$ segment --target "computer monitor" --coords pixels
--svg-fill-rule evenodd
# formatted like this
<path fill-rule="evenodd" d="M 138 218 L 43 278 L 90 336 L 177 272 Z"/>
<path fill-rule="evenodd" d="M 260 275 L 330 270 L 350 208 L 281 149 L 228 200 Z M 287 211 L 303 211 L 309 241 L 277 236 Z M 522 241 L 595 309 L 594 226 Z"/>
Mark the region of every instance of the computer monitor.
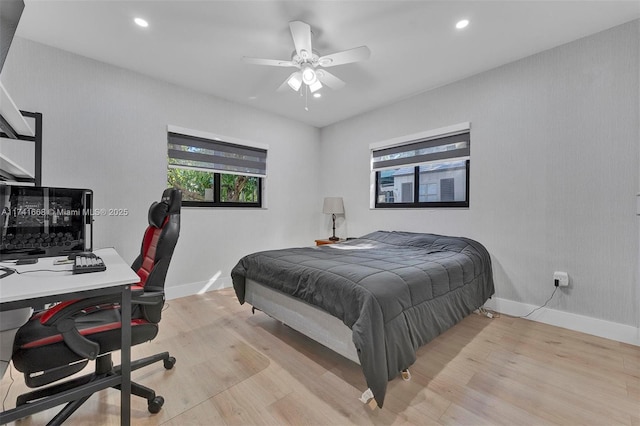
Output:
<path fill-rule="evenodd" d="M 92 249 L 92 191 L 87 189 L 78 189 L 28 186 L 0 185 L 1 226 L 0 231 L 0 260 L 60 256 Z"/>

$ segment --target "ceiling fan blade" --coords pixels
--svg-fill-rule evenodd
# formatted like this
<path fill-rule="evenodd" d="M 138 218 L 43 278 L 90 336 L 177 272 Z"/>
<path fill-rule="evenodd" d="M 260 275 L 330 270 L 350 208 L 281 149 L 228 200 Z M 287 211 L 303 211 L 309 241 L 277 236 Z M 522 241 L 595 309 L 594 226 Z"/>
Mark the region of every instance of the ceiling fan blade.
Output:
<path fill-rule="evenodd" d="M 334 75 L 325 70 L 316 70 L 316 74 L 321 83 L 335 90 L 340 89 L 346 85 L 346 83 Z"/>
<path fill-rule="evenodd" d="M 289 24 L 297 55 L 303 60 L 311 59 L 312 55 L 311 30 L 309 25 L 301 21 L 291 21 Z"/>
<path fill-rule="evenodd" d="M 361 46 L 359 47 L 323 56 L 318 59 L 319 66 L 328 67 L 361 61 L 369 58 L 371 53 L 369 48 L 366 46 Z"/>
<path fill-rule="evenodd" d="M 290 60 L 282 60 L 264 59 L 258 58 L 244 57 L 242 58 L 245 63 L 257 65 L 275 66 L 284 67 L 299 67 Z"/>

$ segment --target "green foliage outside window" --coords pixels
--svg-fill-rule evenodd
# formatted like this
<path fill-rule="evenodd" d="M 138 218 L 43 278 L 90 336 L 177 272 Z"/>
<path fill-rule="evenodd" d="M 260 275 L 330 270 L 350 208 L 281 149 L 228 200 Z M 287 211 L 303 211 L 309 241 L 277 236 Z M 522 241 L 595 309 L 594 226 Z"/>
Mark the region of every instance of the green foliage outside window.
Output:
<path fill-rule="evenodd" d="M 214 178 L 214 173 L 195 170 L 176 168 L 168 168 L 168 187 L 172 187 L 180 189 L 183 195 L 183 200 L 188 201 L 205 201 L 205 189 L 213 188 Z"/>
<path fill-rule="evenodd" d="M 259 178 L 255 177 L 230 174 L 222 174 L 196 170 L 176 168 L 168 168 L 168 187 L 173 187 L 181 189 L 184 201 L 214 201 L 213 199 L 205 200 L 205 190 L 214 188 L 215 179 L 220 179 L 220 200 L 215 201 L 224 202 L 254 203 L 259 202 L 258 190 L 259 182 Z"/>
<path fill-rule="evenodd" d="M 237 175 L 223 174 L 221 177 L 221 201 L 226 202 L 258 202 L 258 178 L 254 177 Z"/>

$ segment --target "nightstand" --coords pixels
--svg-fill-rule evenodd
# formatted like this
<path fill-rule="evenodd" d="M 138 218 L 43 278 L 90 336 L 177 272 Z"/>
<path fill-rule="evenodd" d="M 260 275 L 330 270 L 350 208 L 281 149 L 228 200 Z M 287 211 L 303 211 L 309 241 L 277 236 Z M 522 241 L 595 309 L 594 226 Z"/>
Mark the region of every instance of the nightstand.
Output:
<path fill-rule="evenodd" d="M 345 240 L 340 240 L 334 241 L 327 239 L 317 239 L 316 241 L 315 239 L 316 246 L 338 243 L 343 241 Z"/>

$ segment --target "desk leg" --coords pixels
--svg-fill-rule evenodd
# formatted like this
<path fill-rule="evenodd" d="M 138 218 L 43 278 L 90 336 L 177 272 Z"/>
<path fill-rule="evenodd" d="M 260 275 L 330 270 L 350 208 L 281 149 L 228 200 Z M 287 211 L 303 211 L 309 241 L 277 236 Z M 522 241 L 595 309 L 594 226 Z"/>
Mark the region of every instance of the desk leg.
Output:
<path fill-rule="evenodd" d="M 121 305 L 122 324 L 121 329 L 121 408 L 121 425 L 130 426 L 130 411 L 131 389 L 131 298 L 131 286 L 125 286 L 122 292 Z"/>

